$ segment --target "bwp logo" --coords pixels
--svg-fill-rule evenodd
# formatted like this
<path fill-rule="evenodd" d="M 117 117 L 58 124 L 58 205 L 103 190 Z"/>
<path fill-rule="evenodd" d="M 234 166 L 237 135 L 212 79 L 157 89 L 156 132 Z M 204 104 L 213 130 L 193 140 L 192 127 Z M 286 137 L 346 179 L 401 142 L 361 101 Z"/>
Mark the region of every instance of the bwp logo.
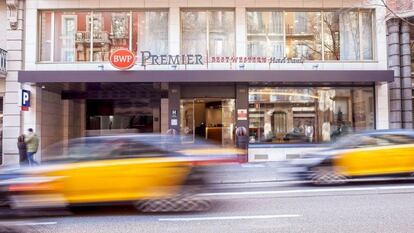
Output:
<path fill-rule="evenodd" d="M 113 52 L 112 53 L 110 57 L 110 61 L 111 65 L 118 69 L 123 70 L 127 70 L 131 68 L 135 65 L 136 59 L 135 54 L 134 54 L 130 51 L 126 49 L 120 49 Z"/>

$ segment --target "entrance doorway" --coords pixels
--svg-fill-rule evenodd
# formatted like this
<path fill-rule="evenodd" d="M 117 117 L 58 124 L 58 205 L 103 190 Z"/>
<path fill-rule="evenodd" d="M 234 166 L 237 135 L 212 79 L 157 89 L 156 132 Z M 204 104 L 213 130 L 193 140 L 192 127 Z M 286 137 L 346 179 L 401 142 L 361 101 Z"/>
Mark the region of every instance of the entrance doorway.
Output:
<path fill-rule="evenodd" d="M 235 124 L 235 99 L 199 98 L 196 99 L 185 99 L 181 100 L 181 110 L 180 108 L 181 119 L 180 126 L 182 134 L 186 135 L 189 142 L 193 142 L 196 137 L 203 138 L 220 143 L 224 146 L 230 146 L 234 145 L 234 135 L 233 135 Z"/>

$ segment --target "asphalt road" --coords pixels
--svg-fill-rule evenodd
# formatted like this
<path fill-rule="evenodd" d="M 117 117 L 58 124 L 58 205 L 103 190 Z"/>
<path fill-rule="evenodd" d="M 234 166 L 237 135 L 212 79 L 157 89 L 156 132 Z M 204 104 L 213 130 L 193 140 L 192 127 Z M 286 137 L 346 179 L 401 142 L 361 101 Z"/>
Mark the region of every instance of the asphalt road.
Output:
<path fill-rule="evenodd" d="M 365 232 L 414 232 L 414 182 L 387 182 L 385 183 L 357 184 L 329 187 L 312 187 L 293 184 L 278 184 L 274 186 L 260 187 L 235 187 L 205 194 L 205 196 L 214 200 L 215 206 L 211 211 L 203 213 L 171 214 L 159 214 L 151 215 L 138 213 L 129 206 L 84 208 L 77 211 L 72 215 L 55 217 L 33 219 L 17 223 L 34 228 L 39 232 L 83 232 L 87 233 L 102 232 L 112 233 L 117 232 L 198 232 L 295 232 Z"/>

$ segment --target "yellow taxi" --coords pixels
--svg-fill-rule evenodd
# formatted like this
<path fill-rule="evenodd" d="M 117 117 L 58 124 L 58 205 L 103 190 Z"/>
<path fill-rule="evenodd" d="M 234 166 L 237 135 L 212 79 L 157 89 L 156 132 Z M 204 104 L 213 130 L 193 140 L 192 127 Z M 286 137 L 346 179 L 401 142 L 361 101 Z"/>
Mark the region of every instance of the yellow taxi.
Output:
<path fill-rule="evenodd" d="M 315 184 L 338 184 L 347 182 L 350 178 L 397 175 L 412 175 L 414 172 L 414 131 L 408 130 L 380 130 L 376 131 L 360 133 L 349 135 L 341 139 L 331 147 L 325 150 L 305 154 L 302 158 L 292 161 L 293 169 L 293 173 L 299 178 L 309 180 Z"/>
<path fill-rule="evenodd" d="M 107 136 L 83 138 L 72 140 L 66 145 L 58 143 L 41 153 L 44 160 L 40 166 L 25 168 L 14 171 L 14 176 L 1 182 L 2 188 L 6 187 L 8 199 L 11 207 L 15 209 L 61 207 L 99 203 L 131 202 L 141 211 L 148 212 L 173 211 L 198 211 L 207 210 L 210 206 L 209 201 L 195 196 L 205 188 L 209 173 L 208 165 L 234 161 L 231 154 L 214 156 L 214 150 L 222 150 L 210 144 L 183 146 L 179 137 L 156 135 L 135 135 L 133 136 Z M 208 156 L 201 156 L 196 153 L 205 153 L 210 147 L 213 152 Z"/>

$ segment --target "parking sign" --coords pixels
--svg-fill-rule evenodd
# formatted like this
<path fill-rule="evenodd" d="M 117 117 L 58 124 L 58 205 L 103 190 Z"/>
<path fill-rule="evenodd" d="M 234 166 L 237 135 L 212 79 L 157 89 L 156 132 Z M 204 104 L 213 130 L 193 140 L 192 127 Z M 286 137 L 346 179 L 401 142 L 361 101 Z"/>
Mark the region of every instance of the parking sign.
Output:
<path fill-rule="evenodd" d="M 21 107 L 21 110 L 24 111 L 28 111 L 30 106 L 30 98 L 31 94 L 29 90 L 23 90 L 25 89 L 21 90 L 20 99 L 21 105 L 20 103 Z"/>

